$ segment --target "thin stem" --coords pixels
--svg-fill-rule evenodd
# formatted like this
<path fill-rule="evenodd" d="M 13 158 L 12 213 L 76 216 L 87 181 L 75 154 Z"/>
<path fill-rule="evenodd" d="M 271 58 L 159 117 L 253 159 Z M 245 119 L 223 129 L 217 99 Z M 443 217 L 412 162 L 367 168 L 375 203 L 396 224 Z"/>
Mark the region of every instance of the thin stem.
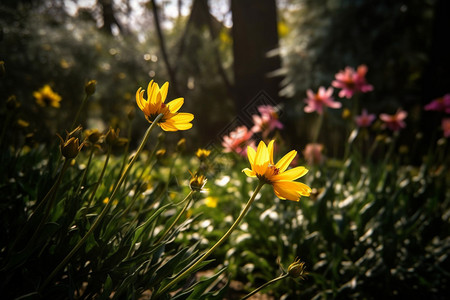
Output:
<path fill-rule="evenodd" d="M 151 124 L 147 130 L 141 143 L 136 153 L 130 162 L 127 166 L 118 183 L 115 187 L 109 199 L 109 200 L 100 214 L 96 219 L 88 231 L 78 243 L 74 247 L 71 251 L 63 260 L 53 271 L 39 289 L 40 292 L 48 285 L 53 278 L 68 262 L 71 258 L 86 241 L 87 239 L 93 232 L 99 224 L 108 211 L 118 190 L 120 186 L 123 182 L 129 170 L 136 160 L 139 154 L 144 147 L 149 137 L 151 132 L 154 127 L 160 120 L 164 115 L 160 113 Z"/>
<path fill-rule="evenodd" d="M 82 103 L 81 103 L 77 112 L 74 120 L 70 128 L 71 128 L 70 131 L 72 131 L 75 127 L 75 125 L 77 122 L 81 112 L 85 104 L 85 103 L 89 97 L 88 93 L 87 95 L 86 93 L 85 96 L 82 101 Z"/>
<path fill-rule="evenodd" d="M 317 143 L 321 129 L 323 122 L 325 110 L 321 115 L 320 113 L 317 121 L 316 128 L 316 130 L 313 139 L 313 143 Z"/>
<path fill-rule="evenodd" d="M 247 203 L 236 220 L 228 230 L 217 243 L 213 246 L 190 267 L 186 270 L 177 276 L 170 282 L 160 291 L 156 293 L 155 297 L 157 298 L 166 292 L 174 285 L 184 277 L 193 271 L 202 262 L 217 248 L 227 239 L 236 228 L 245 216 L 255 199 L 257 194 L 258 194 L 264 184 L 265 183 L 260 181 L 258 185 Z"/>
<path fill-rule="evenodd" d="M 280 276 L 269 281 L 259 287 L 248 294 L 242 298 L 240 299 L 243 300 L 247 299 L 261 290 L 266 287 L 272 284 L 289 276 L 289 273 L 285 273 L 287 274 L 280 275 Z"/>
<path fill-rule="evenodd" d="M 81 188 L 87 176 L 87 173 L 91 163 L 92 158 L 95 148 L 93 145 L 89 155 L 88 161 L 84 170 L 83 173 L 82 177 L 76 190 L 75 195 L 77 195 Z"/>
<path fill-rule="evenodd" d="M 175 219 L 169 227 L 162 235 L 158 240 L 156 243 L 157 244 L 161 242 L 167 235 L 179 220 L 183 214 L 189 206 L 192 201 L 192 197 L 191 196 L 196 192 L 192 190 L 191 190 L 189 194 L 185 197 L 185 199 L 181 201 L 181 203 L 186 201 L 188 199 L 189 199 L 184 206 Z"/>
<path fill-rule="evenodd" d="M 110 146 L 108 146 L 107 154 L 102 170 L 98 179 L 94 186 L 93 192 L 92 190 L 85 212 L 86 211 L 88 210 L 94 197 L 99 186 L 102 181 L 103 177 L 107 167 L 112 149 L 112 147 Z"/>

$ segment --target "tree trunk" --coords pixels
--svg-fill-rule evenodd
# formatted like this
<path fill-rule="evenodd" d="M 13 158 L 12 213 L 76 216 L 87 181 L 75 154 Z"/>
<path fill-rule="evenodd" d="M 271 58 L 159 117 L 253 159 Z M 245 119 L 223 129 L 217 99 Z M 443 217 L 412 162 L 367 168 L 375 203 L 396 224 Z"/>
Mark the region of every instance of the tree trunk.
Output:
<path fill-rule="evenodd" d="M 267 57 L 267 52 L 274 49 L 278 48 L 277 13 L 275 0 L 268 0 L 264 1 L 254 0 L 232 0 L 231 5 L 233 25 L 232 32 L 233 37 L 235 104 L 238 115 L 248 115 L 255 111 L 255 106 L 263 104 L 270 104 L 274 105 L 280 101 L 278 95 L 280 78 L 266 76 L 270 73 L 282 67 L 279 55 Z"/>

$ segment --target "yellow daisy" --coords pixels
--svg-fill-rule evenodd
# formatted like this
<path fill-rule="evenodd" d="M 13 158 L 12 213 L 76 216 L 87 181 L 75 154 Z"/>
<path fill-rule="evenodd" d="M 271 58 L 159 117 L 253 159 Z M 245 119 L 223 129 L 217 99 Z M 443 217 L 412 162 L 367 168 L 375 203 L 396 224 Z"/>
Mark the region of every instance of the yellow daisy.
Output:
<path fill-rule="evenodd" d="M 194 119 L 194 115 L 190 113 L 179 113 L 178 111 L 184 103 L 184 98 L 177 98 L 166 104 L 164 103 L 167 96 L 169 84 L 168 82 L 164 83 L 160 88 L 152 79 L 148 85 L 147 94 L 147 99 L 144 98 L 145 89 L 139 88 L 136 93 L 136 101 L 139 107 L 144 113 L 147 120 L 151 123 L 161 113 L 164 115 L 158 123 L 159 126 L 165 131 L 174 131 L 191 129 L 192 125 L 190 122 Z"/>
<path fill-rule="evenodd" d="M 57 108 L 61 107 L 60 106 L 61 96 L 53 91 L 50 86 L 47 84 L 37 91 L 33 92 L 33 96 L 35 97 L 36 101 L 37 104 L 42 107 L 51 106 Z"/>
<path fill-rule="evenodd" d="M 311 192 L 311 188 L 303 183 L 293 181 L 306 174 L 308 170 L 302 166 L 287 170 L 289 165 L 295 157 L 298 151 L 293 150 L 288 153 L 275 164 L 273 161 L 273 146 L 274 142 L 273 140 L 267 145 L 262 141 L 260 142 L 256 150 L 249 146 L 247 150 L 248 158 L 252 169 L 246 168 L 243 171 L 248 177 L 257 177 L 261 182 L 270 184 L 272 185 L 276 196 L 280 198 L 295 201 L 299 201 L 301 196 L 309 196 Z"/>

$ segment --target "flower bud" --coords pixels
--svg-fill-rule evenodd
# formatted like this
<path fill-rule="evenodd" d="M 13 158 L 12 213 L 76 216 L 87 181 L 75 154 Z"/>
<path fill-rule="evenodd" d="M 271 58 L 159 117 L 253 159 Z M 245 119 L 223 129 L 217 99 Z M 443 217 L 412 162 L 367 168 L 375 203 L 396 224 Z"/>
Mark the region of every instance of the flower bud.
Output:
<path fill-rule="evenodd" d="M 300 259 L 296 259 L 293 263 L 289 265 L 288 270 L 289 276 L 293 278 L 299 278 L 304 279 L 304 275 L 305 277 L 307 274 L 307 272 L 305 272 L 305 263 L 300 261 Z"/>
<path fill-rule="evenodd" d="M 84 132 L 85 135 L 87 139 L 90 143 L 95 144 L 99 141 L 102 135 L 97 129 L 86 129 Z"/>
<path fill-rule="evenodd" d="M 202 190 L 207 181 L 207 178 L 203 175 L 198 175 L 196 174 L 192 176 L 189 183 L 190 188 L 192 191 L 196 191 L 198 192 Z"/>
<path fill-rule="evenodd" d="M 165 155 L 166 154 L 166 150 L 164 149 L 160 149 L 156 151 L 156 156 L 157 160 L 161 160 Z"/>
<path fill-rule="evenodd" d="M 61 144 L 60 146 L 62 155 L 67 159 L 71 159 L 76 157 L 83 146 L 83 142 L 80 146 L 79 140 L 78 138 L 72 137 L 67 140 L 63 142 L 61 138 Z"/>
<path fill-rule="evenodd" d="M 96 80 L 90 80 L 85 86 L 85 92 L 87 96 L 90 96 L 94 94 L 96 90 L 96 86 L 97 82 Z"/>
<path fill-rule="evenodd" d="M 106 134 L 105 135 L 105 140 L 106 144 L 113 146 L 114 145 L 119 142 L 119 135 L 120 129 L 115 130 L 115 129 L 110 128 Z"/>
<path fill-rule="evenodd" d="M 183 138 L 179 140 L 176 147 L 177 152 L 183 152 L 185 150 L 186 146 L 186 140 L 187 139 Z"/>

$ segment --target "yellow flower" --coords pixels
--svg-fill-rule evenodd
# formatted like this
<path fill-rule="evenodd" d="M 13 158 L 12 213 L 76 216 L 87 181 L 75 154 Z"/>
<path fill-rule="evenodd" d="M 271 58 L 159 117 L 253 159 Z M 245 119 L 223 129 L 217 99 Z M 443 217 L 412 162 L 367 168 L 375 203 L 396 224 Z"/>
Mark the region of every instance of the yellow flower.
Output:
<path fill-rule="evenodd" d="M 192 125 L 190 122 L 194 119 L 194 115 L 189 113 L 179 113 L 178 111 L 184 103 L 184 98 L 177 98 L 166 104 L 164 103 L 167 97 L 169 82 L 164 83 L 160 88 L 152 79 L 148 85 L 147 94 L 147 99 L 144 98 L 144 90 L 140 87 L 136 93 L 136 101 L 139 107 L 144 113 L 147 120 L 151 123 L 161 113 L 164 115 L 158 123 L 159 126 L 165 131 L 174 131 L 191 129 Z"/>
<path fill-rule="evenodd" d="M 246 168 L 243 171 L 248 177 L 257 177 L 262 182 L 267 183 L 272 185 L 276 196 L 280 198 L 295 201 L 299 201 L 301 196 L 309 196 L 311 192 L 311 188 L 303 183 L 293 181 L 306 174 L 308 171 L 305 167 L 301 166 L 286 171 L 289 165 L 295 157 L 298 151 L 293 150 L 288 153 L 275 164 L 273 161 L 273 146 L 274 142 L 273 140 L 267 145 L 262 141 L 260 142 L 256 151 L 252 147 L 248 147 L 247 152 L 248 158 L 252 169 Z"/>
<path fill-rule="evenodd" d="M 33 92 L 33 96 L 35 97 L 36 101 L 37 104 L 42 107 L 51 106 L 57 108 L 61 107 L 60 106 L 61 96 L 53 91 L 49 85 L 44 85 L 44 87 L 43 87 L 38 91 Z"/>
<path fill-rule="evenodd" d="M 211 151 L 206 149 L 199 148 L 196 152 L 196 155 L 200 160 L 204 160 L 210 155 Z"/>
<path fill-rule="evenodd" d="M 210 196 L 205 199 L 205 205 L 208 207 L 214 208 L 217 207 L 218 202 L 218 198 L 216 197 L 212 197 Z"/>

